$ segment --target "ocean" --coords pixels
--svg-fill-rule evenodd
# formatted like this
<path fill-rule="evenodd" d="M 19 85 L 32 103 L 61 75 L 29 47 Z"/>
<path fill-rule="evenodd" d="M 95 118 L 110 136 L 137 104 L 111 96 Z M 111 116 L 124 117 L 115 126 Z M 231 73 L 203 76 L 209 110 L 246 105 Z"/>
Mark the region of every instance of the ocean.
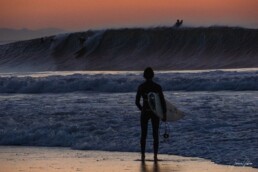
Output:
<path fill-rule="evenodd" d="M 143 82 L 142 71 L 69 71 L 65 72 L 56 71 L 52 72 L 12 72 L 0 74 L 0 145 L 42 146 L 53 147 L 69 147 L 73 149 L 136 152 L 140 152 L 140 113 L 135 105 L 135 96 L 138 85 Z M 156 71 L 154 80 L 162 86 L 165 97 L 186 114 L 184 119 L 169 124 L 168 129 L 170 137 L 165 141 L 162 136 L 165 131 L 165 123 L 160 123 L 160 153 L 166 154 L 206 158 L 216 163 L 233 165 L 258 167 L 258 115 L 258 69 L 234 69 L 232 70 L 220 70 Z M 152 153 L 152 136 L 151 125 L 149 125 L 147 144 L 147 151 Z"/>
<path fill-rule="evenodd" d="M 134 28 L 91 30 L 81 32 L 61 34 L 29 40 L 0 45 L 0 145 L 42 146 L 53 147 L 68 147 L 72 149 L 135 152 L 140 152 L 140 113 L 135 104 L 135 96 L 138 85 L 143 82 L 142 72 L 147 66 L 151 66 L 156 71 L 154 80 L 162 86 L 166 98 L 186 114 L 184 119 L 168 124 L 169 140 L 164 140 L 162 136 L 165 131 L 165 123 L 160 123 L 160 153 L 164 154 L 206 158 L 216 163 L 240 166 L 249 166 L 258 168 L 258 67 L 258 30 L 236 27 L 225 27 L 215 26 L 192 28 L 186 27 L 178 28 L 172 27 Z M 147 145 L 147 151 L 152 153 L 152 143 L 151 126 L 149 126 Z"/>
<path fill-rule="evenodd" d="M 157 27 L 155 28 L 130 28 L 114 29 L 92 30 L 81 32 L 61 34 L 24 41 L 20 41 L 0 46 L 0 72 L 52 71 L 97 71 L 101 70 L 116 71 L 129 71 L 142 70 L 148 66 L 152 67 L 156 70 L 187 70 L 210 69 L 249 68 L 253 68 L 258 67 L 258 29 L 252 29 L 236 27 L 199 27 L 195 28 L 187 27 L 178 28 L 172 27 Z"/>

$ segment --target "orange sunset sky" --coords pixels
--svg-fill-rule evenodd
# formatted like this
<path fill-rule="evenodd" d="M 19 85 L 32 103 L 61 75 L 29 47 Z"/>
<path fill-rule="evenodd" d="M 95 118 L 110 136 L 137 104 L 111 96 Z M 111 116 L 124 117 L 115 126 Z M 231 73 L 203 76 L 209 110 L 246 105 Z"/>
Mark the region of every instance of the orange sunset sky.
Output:
<path fill-rule="evenodd" d="M 245 27 L 258 28 L 258 0 L 0 0 L 0 27 L 5 27 L 19 29 L 23 28 L 36 29 L 54 27 L 69 30 L 93 29 L 100 28 L 123 27 L 155 26 L 168 25 L 173 25 L 176 19 L 183 19 L 186 26 L 201 26 L 218 25 L 241 26 Z"/>

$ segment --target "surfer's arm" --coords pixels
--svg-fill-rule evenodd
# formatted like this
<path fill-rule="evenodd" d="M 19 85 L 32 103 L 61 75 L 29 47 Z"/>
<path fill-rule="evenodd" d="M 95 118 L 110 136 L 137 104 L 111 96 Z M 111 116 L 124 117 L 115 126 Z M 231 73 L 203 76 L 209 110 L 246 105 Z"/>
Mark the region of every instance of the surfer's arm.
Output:
<path fill-rule="evenodd" d="M 138 89 L 135 102 L 136 105 L 141 112 L 142 108 L 142 104 L 141 106 L 140 101 L 141 96 L 140 89 Z"/>

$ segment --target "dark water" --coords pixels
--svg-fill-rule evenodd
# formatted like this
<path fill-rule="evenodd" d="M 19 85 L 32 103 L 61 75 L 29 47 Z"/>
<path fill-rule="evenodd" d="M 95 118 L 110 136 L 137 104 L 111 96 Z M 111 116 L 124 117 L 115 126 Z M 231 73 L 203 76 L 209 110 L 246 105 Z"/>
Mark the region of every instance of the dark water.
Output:
<path fill-rule="evenodd" d="M 206 69 L 233 68 L 237 68 L 258 67 L 258 30 L 232 27 L 183 28 L 163 27 L 158 28 L 150 28 L 112 29 L 97 31 L 90 31 L 59 35 L 14 43 L 0 46 L 0 71 L 24 71 L 87 70 L 142 70 L 147 66 L 151 66 L 157 70 Z"/>

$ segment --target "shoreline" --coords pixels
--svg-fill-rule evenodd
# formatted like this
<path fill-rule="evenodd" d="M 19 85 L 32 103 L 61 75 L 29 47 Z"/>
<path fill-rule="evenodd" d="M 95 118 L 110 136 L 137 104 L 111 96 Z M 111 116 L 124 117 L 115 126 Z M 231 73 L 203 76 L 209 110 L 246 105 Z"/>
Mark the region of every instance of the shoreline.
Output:
<path fill-rule="evenodd" d="M 172 171 L 185 172 L 200 172 L 204 171 L 219 172 L 257 172 L 258 169 L 247 167 L 223 165 L 216 164 L 208 160 L 200 158 L 190 157 L 186 157 L 171 155 L 167 155 L 161 154 L 158 156 L 159 160 L 156 164 L 153 161 L 153 157 L 152 153 L 146 153 L 146 161 L 143 165 L 140 160 L 140 153 L 122 152 L 92 151 L 84 150 L 73 150 L 69 148 L 59 147 L 45 147 L 11 146 L 0 146 L 0 163 L 1 169 L 5 172 L 15 172 L 30 171 L 41 172 L 45 171 L 54 172 L 82 171 L 93 172 L 120 172 L 124 171 L 155 172 L 168 172 Z"/>

